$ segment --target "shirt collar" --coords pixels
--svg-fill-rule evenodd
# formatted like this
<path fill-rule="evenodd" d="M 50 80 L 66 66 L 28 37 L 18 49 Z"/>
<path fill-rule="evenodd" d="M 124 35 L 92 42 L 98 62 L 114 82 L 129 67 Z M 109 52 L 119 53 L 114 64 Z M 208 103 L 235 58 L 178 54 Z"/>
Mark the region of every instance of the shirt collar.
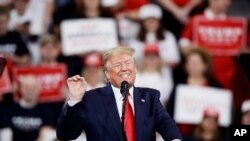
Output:
<path fill-rule="evenodd" d="M 122 100 L 122 97 L 123 99 L 121 92 L 120 94 L 120 89 L 116 87 L 111 84 L 112 89 L 114 93 L 115 98 L 118 100 L 118 99 L 121 100 Z M 133 100 L 134 89 L 134 86 L 132 86 L 129 90 L 130 95 Z"/>
<path fill-rule="evenodd" d="M 207 8 L 206 10 L 205 8 L 204 14 L 206 18 L 211 19 L 216 19 L 216 18 L 220 19 L 224 19 L 228 16 L 224 13 L 222 13 L 218 15 L 215 14 L 211 9 Z"/>

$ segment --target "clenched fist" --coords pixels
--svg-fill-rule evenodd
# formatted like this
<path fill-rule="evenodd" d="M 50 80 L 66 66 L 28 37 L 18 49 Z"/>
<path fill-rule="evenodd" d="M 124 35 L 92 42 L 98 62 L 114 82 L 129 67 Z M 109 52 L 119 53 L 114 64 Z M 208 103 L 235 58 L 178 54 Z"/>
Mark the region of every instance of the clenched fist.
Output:
<path fill-rule="evenodd" d="M 81 100 L 84 95 L 85 92 L 87 87 L 87 83 L 84 78 L 78 75 L 76 75 L 67 79 L 67 83 L 69 90 L 69 94 L 70 100 L 74 101 L 78 101 Z"/>

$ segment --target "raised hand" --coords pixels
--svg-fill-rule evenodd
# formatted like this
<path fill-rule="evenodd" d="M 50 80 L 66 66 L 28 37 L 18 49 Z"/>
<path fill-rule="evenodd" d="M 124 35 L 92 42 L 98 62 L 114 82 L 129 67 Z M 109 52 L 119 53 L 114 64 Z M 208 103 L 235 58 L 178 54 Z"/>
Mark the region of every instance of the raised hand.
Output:
<path fill-rule="evenodd" d="M 69 95 L 70 99 L 74 101 L 78 101 L 81 100 L 84 95 L 85 92 L 87 87 L 87 83 L 84 78 L 78 75 L 76 75 L 67 79 L 67 83 L 69 90 Z"/>

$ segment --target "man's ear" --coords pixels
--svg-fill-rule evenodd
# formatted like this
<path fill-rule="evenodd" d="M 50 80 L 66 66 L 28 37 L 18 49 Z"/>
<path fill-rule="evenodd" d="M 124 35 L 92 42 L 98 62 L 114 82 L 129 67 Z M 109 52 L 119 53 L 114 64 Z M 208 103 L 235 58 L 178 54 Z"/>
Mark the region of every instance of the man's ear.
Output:
<path fill-rule="evenodd" d="M 108 74 L 107 70 L 104 70 L 105 81 L 108 82 L 109 82 L 109 77 L 110 79 L 109 72 Z"/>

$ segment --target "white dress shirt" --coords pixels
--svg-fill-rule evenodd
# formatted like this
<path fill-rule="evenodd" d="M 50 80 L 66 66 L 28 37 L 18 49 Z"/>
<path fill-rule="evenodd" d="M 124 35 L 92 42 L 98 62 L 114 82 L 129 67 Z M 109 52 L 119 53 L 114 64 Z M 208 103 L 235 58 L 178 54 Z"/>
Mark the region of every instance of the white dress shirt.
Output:
<path fill-rule="evenodd" d="M 118 109 L 118 111 L 120 118 L 121 121 L 122 114 L 122 110 L 123 100 L 122 100 L 123 98 L 121 92 L 120 94 L 120 89 L 115 87 L 112 85 L 111 85 L 115 98 L 117 107 Z M 135 113 L 134 110 L 134 104 L 133 97 L 134 87 L 131 87 L 129 90 L 129 94 L 131 95 L 128 95 L 128 99 L 133 111 L 133 115 Z"/>

